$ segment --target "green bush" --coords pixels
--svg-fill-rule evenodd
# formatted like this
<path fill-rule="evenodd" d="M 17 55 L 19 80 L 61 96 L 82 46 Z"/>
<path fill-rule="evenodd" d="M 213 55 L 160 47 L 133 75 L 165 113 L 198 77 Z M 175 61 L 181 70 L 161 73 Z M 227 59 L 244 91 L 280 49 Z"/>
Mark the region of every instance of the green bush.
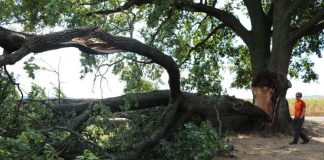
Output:
<path fill-rule="evenodd" d="M 18 135 L 17 137 L 13 138 L 5 137 L 7 138 L 1 138 L 0 136 L 0 159 L 20 159 L 24 160 L 35 159 L 39 160 L 46 159 L 52 159 L 55 152 L 55 150 L 50 145 L 45 142 L 45 138 L 42 134 L 35 130 L 28 130 L 30 131 L 25 131 Z"/>
<path fill-rule="evenodd" d="M 216 153 L 219 151 L 228 149 L 229 145 L 228 146 L 227 140 L 228 134 L 226 133 L 221 135 L 217 133 L 211 124 L 207 120 L 200 125 L 196 125 L 192 123 L 188 123 L 184 125 L 184 127 L 182 131 L 176 134 L 173 141 L 162 140 L 158 146 L 154 147 L 153 151 L 149 151 L 145 157 L 142 158 L 146 159 L 155 159 L 186 160 L 209 160 L 215 157 Z"/>

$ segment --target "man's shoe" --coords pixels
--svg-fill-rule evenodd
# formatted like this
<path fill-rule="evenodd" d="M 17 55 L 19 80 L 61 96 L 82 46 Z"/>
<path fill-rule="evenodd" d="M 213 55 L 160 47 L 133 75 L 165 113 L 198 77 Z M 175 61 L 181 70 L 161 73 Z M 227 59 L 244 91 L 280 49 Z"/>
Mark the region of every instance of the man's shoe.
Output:
<path fill-rule="evenodd" d="M 308 141 L 305 141 L 300 144 L 305 144 L 309 143 L 309 139 Z"/>
<path fill-rule="evenodd" d="M 297 142 L 291 142 L 288 144 L 293 145 L 297 144 Z"/>

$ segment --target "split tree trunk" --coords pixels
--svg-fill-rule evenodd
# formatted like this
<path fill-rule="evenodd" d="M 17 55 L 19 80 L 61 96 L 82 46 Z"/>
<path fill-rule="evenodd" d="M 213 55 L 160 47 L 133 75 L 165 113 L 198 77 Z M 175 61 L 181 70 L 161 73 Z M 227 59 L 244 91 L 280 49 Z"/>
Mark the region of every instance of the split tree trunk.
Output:
<path fill-rule="evenodd" d="M 267 123 L 263 123 L 255 127 L 261 127 L 264 129 L 265 133 L 270 134 L 274 132 L 291 133 L 291 118 L 289 112 L 289 108 L 288 103 L 286 99 L 286 95 L 287 89 L 291 87 L 291 83 L 286 77 L 285 75 L 269 71 L 265 71 L 258 74 L 258 76 L 254 79 L 252 83 L 254 100 L 254 104 L 260 108 L 267 113 L 270 118 L 271 116 L 271 122 Z"/>

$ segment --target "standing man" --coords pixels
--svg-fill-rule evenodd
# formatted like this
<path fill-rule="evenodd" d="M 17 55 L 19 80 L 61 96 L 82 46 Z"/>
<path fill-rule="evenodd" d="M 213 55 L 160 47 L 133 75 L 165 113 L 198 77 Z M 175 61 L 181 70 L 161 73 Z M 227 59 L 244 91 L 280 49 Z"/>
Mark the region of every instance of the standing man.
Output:
<path fill-rule="evenodd" d="M 294 138 L 292 142 L 290 144 L 292 145 L 297 143 L 300 136 L 303 140 L 302 144 L 306 144 L 309 143 L 309 139 L 307 138 L 306 134 L 302 132 L 301 128 L 303 124 L 305 117 L 306 105 L 304 101 L 302 99 L 301 101 L 302 94 L 301 92 L 297 92 L 296 95 L 296 99 L 294 109 L 295 110 L 294 115 Z"/>

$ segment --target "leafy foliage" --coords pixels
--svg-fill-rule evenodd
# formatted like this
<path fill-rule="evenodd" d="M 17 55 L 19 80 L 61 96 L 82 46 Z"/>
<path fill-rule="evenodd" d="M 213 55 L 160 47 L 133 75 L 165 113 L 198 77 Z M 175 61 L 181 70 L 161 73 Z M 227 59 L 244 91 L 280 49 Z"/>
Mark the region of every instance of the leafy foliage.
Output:
<path fill-rule="evenodd" d="M 37 64 L 32 61 L 34 61 L 34 57 L 31 57 L 31 58 L 24 62 L 24 69 L 28 74 L 28 75 L 30 78 L 35 79 L 35 74 L 33 73 L 37 70 L 41 69 Z"/>
<path fill-rule="evenodd" d="M 124 67 L 121 73 L 121 80 L 127 81 L 126 82 L 126 86 L 124 90 L 125 93 L 132 93 L 149 92 L 155 90 L 156 88 L 153 84 L 148 81 L 144 80 L 141 78 L 143 73 L 141 69 L 137 64 L 133 64 L 131 63 L 129 67 Z"/>
<path fill-rule="evenodd" d="M 250 87 L 250 84 L 252 80 L 252 75 L 251 77 L 252 71 L 251 64 L 248 56 L 249 56 L 248 50 L 249 49 L 244 46 L 239 46 L 236 51 L 234 51 L 236 58 L 229 58 L 229 60 L 233 65 L 230 66 L 230 71 L 232 72 L 236 72 L 235 79 L 231 86 L 237 88 L 244 88 L 246 89 Z"/>
<path fill-rule="evenodd" d="M 7 74 L 6 76 L 4 69 L 2 68 L 0 68 L 0 103 L 1 101 L 0 105 L 5 105 L 7 102 L 10 103 L 14 100 L 18 98 L 18 94 L 15 89 L 15 86 L 13 86 L 8 76 Z"/>
<path fill-rule="evenodd" d="M 303 81 L 307 83 L 312 81 L 316 81 L 319 78 L 317 73 L 314 72 L 313 68 L 314 64 L 310 59 L 309 57 L 315 53 L 320 59 L 322 57 L 321 52 L 324 48 L 324 35 L 323 37 L 324 32 L 321 33 L 316 35 L 304 37 L 298 42 L 300 44 L 294 49 L 293 54 L 294 58 L 292 58 L 292 64 L 290 65 L 289 72 L 289 76 L 293 78 L 300 79 L 298 78 L 303 79 Z"/>
<path fill-rule="evenodd" d="M 25 30 L 32 32 L 41 31 L 45 27 L 54 27 L 67 28 L 94 25 L 97 25 L 106 31 L 116 35 L 120 35 L 132 37 L 145 41 L 147 44 L 154 45 L 165 53 L 173 57 L 177 62 L 182 72 L 190 72 L 190 76 L 182 75 L 184 89 L 188 91 L 196 91 L 202 94 L 209 94 L 219 92 L 219 88 L 214 84 L 207 84 L 211 79 L 217 81 L 222 80 L 219 70 L 223 67 L 222 58 L 228 54 L 232 62 L 231 71 L 236 77 L 231 87 L 248 88 L 251 74 L 251 63 L 248 54 L 244 52 L 244 56 L 240 53 L 232 54 L 235 52 L 242 52 L 238 44 L 236 34 L 227 28 L 214 31 L 214 29 L 222 23 L 215 18 L 199 12 L 194 12 L 188 8 L 176 6 L 176 1 L 168 0 L 161 1 L 155 0 L 145 5 L 139 4 L 131 7 L 126 10 L 118 12 L 118 9 L 129 1 L 123 0 L 96 1 L 56 0 L 41 0 L 34 3 L 28 0 L 16 1 L 14 0 L 0 1 L 1 6 L 5 6 L 0 12 L 0 24 L 21 24 Z M 293 58 L 299 59 L 302 53 L 313 54 L 320 56 L 323 45 L 323 31 L 312 36 L 301 38 L 294 50 Z M 292 28 L 298 28 L 307 23 L 323 6 L 323 2 L 318 0 L 312 0 L 302 5 L 298 11 L 292 18 L 291 24 Z M 81 61 L 83 68 L 81 72 L 81 77 L 98 69 L 108 62 L 107 57 L 83 55 Z M 317 78 L 312 69 L 312 65 L 304 65 L 299 70 L 307 70 L 304 72 L 295 71 L 296 66 L 301 65 L 297 59 L 290 68 L 290 75 L 294 78 L 302 78 L 306 83 Z M 246 7 L 242 0 L 234 3 L 228 2 L 219 8 L 236 16 L 236 11 L 248 16 Z M 161 68 L 155 67 L 151 65 L 143 65 L 140 69 L 147 70 L 145 77 L 141 80 L 157 82 L 161 75 Z M 122 79 L 128 84 L 125 90 L 134 90 L 135 83 L 130 83 L 134 79 L 140 80 L 134 75 L 128 75 L 135 77 Z M 124 67 L 132 66 L 132 60 L 124 64 L 116 63 L 119 69 L 115 69 L 114 73 L 123 75 L 124 70 L 119 67 Z M 270 10 L 272 1 L 267 0 L 263 0 L 261 4 L 263 9 L 267 14 Z M 34 78 L 32 70 L 38 69 L 34 64 L 26 65 L 26 68 L 30 76 Z M 117 61 L 124 58 L 121 54 L 116 57 L 112 57 L 108 58 L 111 61 Z M 200 2 L 210 5 L 215 4 L 213 0 L 202 1 Z M 212 86 L 209 92 L 200 84 Z M 193 1 L 179 1 L 190 5 Z M 202 74 L 207 76 L 203 78 L 196 78 Z M 213 66 L 209 69 L 206 69 L 206 65 Z M 301 73 L 298 77 L 295 73 Z M 236 63 L 242 60 L 242 63 Z"/>
<path fill-rule="evenodd" d="M 40 129 L 43 123 L 51 121 L 53 116 L 51 111 L 47 107 L 31 102 L 27 104 L 22 102 L 21 106 L 17 106 L 16 102 L 16 98 L 8 100 L 1 103 L 0 111 L 0 115 L 2 119 L 0 127 L 1 130 L 0 135 L 0 159 L 50 159 L 54 157 L 54 151 L 52 146 L 48 142 L 44 133 Z M 32 93 L 28 94 L 32 97 L 36 98 L 41 98 L 42 95 L 37 93 L 42 90 L 39 86 L 34 85 Z M 7 92 L 8 96 L 17 94 L 15 90 L 11 90 L 11 92 Z"/>
<path fill-rule="evenodd" d="M 87 150 L 84 150 L 83 155 L 82 156 L 78 156 L 74 159 L 77 160 L 95 160 L 100 159 L 98 157 L 94 155 L 91 151 Z"/>
<path fill-rule="evenodd" d="M 54 152 L 53 147 L 48 144 L 46 144 L 44 135 L 38 131 L 34 130 L 27 130 L 29 131 L 25 131 L 18 135 L 14 138 L 6 137 L 0 140 L 1 141 L 0 150 L 0 158 L 3 159 L 26 159 L 24 160 L 33 159 L 51 159 L 55 157 L 53 155 L 56 153 Z M 36 154 L 38 153 L 43 153 L 41 154 Z"/>
<path fill-rule="evenodd" d="M 176 134 L 173 141 L 162 140 L 159 145 L 152 149 L 153 151 L 147 153 L 149 157 L 145 157 L 142 159 L 182 159 L 205 160 L 209 160 L 213 158 L 218 153 L 216 152 L 227 150 L 229 149 L 229 144 L 227 141 L 228 133 L 218 134 L 213 127 L 208 121 L 206 121 L 199 125 L 197 125 L 192 123 L 188 123 L 184 124 L 183 130 Z"/>
<path fill-rule="evenodd" d="M 57 146 L 64 146 L 68 147 L 69 145 L 73 146 L 78 140 L 74 139 L 70 139 L 70 133 L 63 130 L 59 130 L 52 126 L 62 126 L 66 125 L 66 121 L 70 121 L 76 117 L 72 114 L 60 114 L 52 112 L 51 105 L 47 104 L 41 103 L 42 100 L 47 99 L 47 96 L 42 88 L 33 83 L 32 90 L 28 95 L 28 99 L 23 101 L 19 107 L 16 103 L 17 99 L 17 93 L 12 85 L 8 85 L 11 90 L 1 90 L 1 93 L 6 93 L 6 97 L 1 101 L 0 108 L 0 115 L 2 119 L 0 123 L 0 159 L 61 159 L 58 153 Z M 1 87 L 1 89 L 5 89 L 5 87 Z"/>

